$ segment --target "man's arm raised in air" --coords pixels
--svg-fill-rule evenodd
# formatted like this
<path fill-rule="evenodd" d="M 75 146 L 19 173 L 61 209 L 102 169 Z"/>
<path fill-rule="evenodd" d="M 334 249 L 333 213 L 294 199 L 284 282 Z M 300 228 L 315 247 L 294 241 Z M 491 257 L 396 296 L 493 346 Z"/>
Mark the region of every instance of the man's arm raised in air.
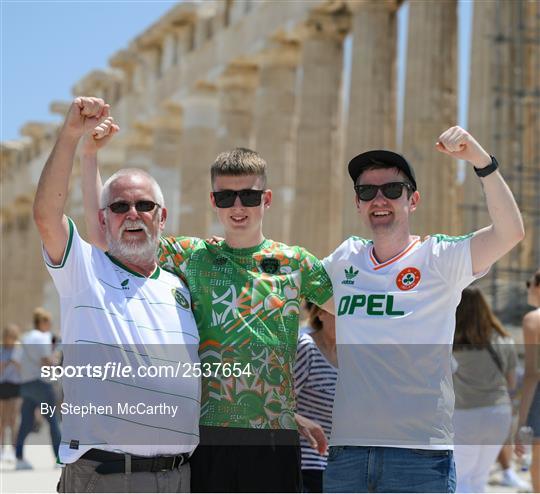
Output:
<path fill-rule="evenodd" d="M 524 238 L 524 228 L 521 215 L 512 193 L 498 170 L 480 179 L 486 198 L 487 207 L 492 224 L 475 232 L 471 242 L 472 269 L 474 274 L 481 273 L 502 257 Z M 483 168 L 491 164 L 491 157 L 474 138 L 474 137 L 462 128 L 455 126 L 442 133 L 435 146 L 438 150 L 454 158 L 465 160 L 477 168 Z"/>
<path fill-rule="evenodd" d="M 42 172 L 37 189 L 33 207 L 33 217 L 48 255 L 53 263 L 60 263 L 64 253 L 69 234 L 67 220 L 64 213 L 68 190 L 70 176 L 72 171 L 74 157 L 79 140 L 84 135 L 91 132 L 96 139 L 104 137 L 110 131 L 109 107 L 104 101 L 98 98 L 86 97 L 78 97 L 72 103 L 56 142 Z"/>
<path fill-rule="evenodd" d="M 120 129 L 111 119 L 109 133 L 101 139 L 96 139 L 91 134 L 84 137 L 80 154 L 81 158 L 82 178 L 83 206 L 85 221 L 87 230 L 88 240 L 90 243 L 104 251 L 107 250 L 105 235 L 99 224 L 98 216 L 98 212 L 100 208 L 100 200 L 102 188 L 102 182 L 97 159 L 98 151 L 108 143 L 113 135 L 117 133 Z"/>

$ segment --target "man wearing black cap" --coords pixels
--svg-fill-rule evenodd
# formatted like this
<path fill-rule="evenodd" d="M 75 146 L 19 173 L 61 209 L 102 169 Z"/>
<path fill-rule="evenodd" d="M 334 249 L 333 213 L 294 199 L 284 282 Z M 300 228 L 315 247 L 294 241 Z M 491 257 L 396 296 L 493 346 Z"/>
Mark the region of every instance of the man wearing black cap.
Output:
<path fill-rule="evenodd" d="M 452 451 L 452 419 L 454 399 L 450 363 L 456 309 L 463 289 L 478 277 L 522 239 L 524 234 L 521 216 L 510 190 L 497 170 L 497 162 L 463 129 L 453 126 L 440 136 L 436 146 L 439 151 L 472 164 L 482 184 L 492 225 L 460 238 L 437 234 L 422 239 L 410 233 L 410 216 L 418 206 L 420 198 L 413 168 L 404 157 L 391 151 L 377 150 L 357 155 L 349 164 L 349 172 L 354 184 L 358 213 L 371 232 L 373 241 L 352 236 L 323 262 L 332 280 L 335 300 L 339 371 L 334 408 L 329 460 L 324 480 L 324 491 L 332 492 L 454 492 L 456 476 Z"/>

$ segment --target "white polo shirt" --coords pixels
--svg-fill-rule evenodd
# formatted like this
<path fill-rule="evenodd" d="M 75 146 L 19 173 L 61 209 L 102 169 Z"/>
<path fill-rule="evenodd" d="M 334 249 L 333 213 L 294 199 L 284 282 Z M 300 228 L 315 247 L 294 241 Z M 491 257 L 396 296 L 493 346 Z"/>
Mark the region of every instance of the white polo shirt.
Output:
<path fill-rule="evenodd" d="M 323 262 L 333 284 L 336 313 L 336 335 L 339 370 L 333 414 L 331 445 L 386 446 L 428 449 L 452 449 L 454 397 L 450 367 L 456 308 L 460 301 L 462 290 L 474 280 L 470 251 L 470 235 L 461 237 L 434 235 L 422 241 L 417 237 L 397 256 L 381 264 L 375 259 L 372 242 L 356 237 L 349 238 Z"/>
<path fill-rule="evenodd" d="M 193 364 L 199 363 L 198 350 L 199 338 L 191 308 L 191 298 L 186 285 L 177 277 L 158 268 L 148 279 L 132 271 L 80 238 L 73 222 L 69 219 L 69 239 L 61 264 L 54 266 L 44 251 L 45 261 L 60 296 L 64 367 L 92 365 L 91 376 L 85 368 L 82 376 L 62 377 L 64 392 L 62 438 L 59 454 L 62 463 L 71 463 L 91 448 L 148 456 L 192 452 L 198 443 L 198 427 L 200 408 L 200 379 L 192 374 Z M 131 367 L 132 371 L 125 375 L 112 372 L 111 363 L 118 369 Z M 168 376 L 155 374 L 159 372 L 177 372 Z M 83 405 L 91 412 L 83 416 Z M 96 376 L 95 369 L 101 369 L 101 376 Z"/>

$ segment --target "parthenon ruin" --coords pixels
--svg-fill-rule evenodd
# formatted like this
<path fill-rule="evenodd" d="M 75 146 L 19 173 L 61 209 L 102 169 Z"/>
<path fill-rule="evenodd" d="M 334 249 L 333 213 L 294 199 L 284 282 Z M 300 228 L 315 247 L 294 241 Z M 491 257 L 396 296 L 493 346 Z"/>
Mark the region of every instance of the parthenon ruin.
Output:
<path fill-rule="evenodd" d="M 353 205 L 353 191 L 345 164 L 354 155 L 373 147 L 400 150 L 415 165 L 422 202 L 413 225 L 417 234 L 467 232 L 488 224 L 479 182 L 467 165 L 464 182 L 458 179 L 458 164 L 434 150 L 436 136 L 457 121 L 457 0 L 336 0 L 282 1 L 218 0 L 195 3 L 181 2 L 131 42 L 127 48 L 111 55 L 108 69 L 91 71 L 73 86 L 73 94 L 104 97 L 122 130 L 99 156 L 103 176 L 128 165 L 148 169 L 162 185 L 169 213 L 167 231 L 204 237 L 221 232 L 209 204 L 209 167 L 218 152 L 241 145 L 255 149 L 269 162 L 269 186 L 274 190 L 274 202 L 266 217 L 266 237 L 304 246 L 320 257 L 327 255 L 348 235 L 365 235 Z M 468 129 L 498 159 L 523 212 L 528 237 L 482 281 L 498 310 L 505 310 L 529 273 L 540 263 L 540 2 L 533 0 L 491 0 L 474 2 Z M 58 315 L 56 293 L 41 260 L 39 239 L 32 220 L 31 207 L 39 175 L 58 133 L 58 125 L 30 122 L 23 126 L 19 140 L 1 143 L 2 326 L 11 321 L 27 326 L 32 307 L 42 304 Z M 408 36 L 401 140 L 397 138 L 397 14 L 408 6 Z M 71 185 L 69 212 L 84 233 L 80 173 L 77 167 Z M 51 112 L 64 115 L 69 102 L 51 102 Z M 348 63 L 344 63 L 347 42 Z"/>

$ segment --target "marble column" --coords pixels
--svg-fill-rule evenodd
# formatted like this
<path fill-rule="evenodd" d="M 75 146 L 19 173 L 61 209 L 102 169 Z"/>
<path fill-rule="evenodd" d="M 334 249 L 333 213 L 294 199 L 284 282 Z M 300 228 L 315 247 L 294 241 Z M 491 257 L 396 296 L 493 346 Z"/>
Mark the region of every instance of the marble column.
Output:
<path fill-rule="evenodd" d="M 255 90 L 257 86 L 258 68 L 253 62 L 236 62 L 228 66 L 218 80 L 219 116 L 217 135 L 217 144 L 219 152 L 238 147 L 248 147 L 253 126 L 253 113 Z"/>
<path fill-rule="evenodd" d="M 181 184 L 179 230 L 184 235 L 197 236 L 205 238 L 209 233 L 221 233 L 216 223 L 212 223 L 212 211 L 209 198 L 209 194 L 211 190 L 210 177 L 210 168 L 217 154 L 216 133 L 218 114 L 218 103 L 216 86 L 201 81 L 182 102 L 183 112 L 183 130 L 180 140 L 181 172 Z"/>
<path fill-rule="evenodd" d="M 457 182 L 457 163 L 434 148 L 437 137 L 446 129 L 456 124 L 457 116 L 457 75 L 456 70 L 457 54 L 457 5 L 456 0 L 440 0 L 436 2 L 426 2 L 422 0 L 412 0 L 409 4 L 409 20 L 403 140 L 403 153 L 415 169 L 421 201 L 412 218 L 412 233 L 422 235 L 440 232 L 450 234 L 461 233 L 459 218 L 459 188 Z"/>
<path fill-rule="evenodd" d="M 126 136 L 121 139 L 125 147 L 125 167 L 130 167 L 141 168 L 150 171 L 153 164 L 153 148 L 154 144 L 153 137 L 153 127 L 149 121 L 135 121 L 127 132 Z"/>
<path fill-rule="evenodd" d="M 294 191 L 294 175 L 296 131 L 295 120 L 297 68 L 299 62 L 300 46 L 298 41 L 277 35 L 260 54 L 260 65 L 259 84 L 257 88 L 255 98 L 253 142 L 250 146 L 258 152 L 267 162 L 268 187 L 273 191 L 273 202 L 270 208 L 265 212 L 264 227 L 265 236 L 286 243 L 290 243 L 290 236 Z"/>
<path fill-rule="evenodd" d="M 335 248 L 341 237 L 342 214 L 340 200 L 343 181 L 343 164 L 341 158 L 339 136 L 342 74 L 343 40 L 349 26 L 349 16 L 344 13 L 335 13 L 317 12 L 306 22 L 304 37 L 302 41 L 297 84 L 298 92 L 298 125 L 296 145 L 295 193 L 293 205 L 293 218 L 290 236 L 291 243 L 301 245 L 319 256 L 327 255 Z"/>
<path fill-rule="evenodd" d="M 180 149 L 182 125 L 182 109 L 180 105 L 168 100 L 162 107 L 161 112 L 155 120 L 152 154 L 153 162 L 152 174 L 161 187 L 168 212 L 168 216 L 166 224 L 166 232 L 173 234 L 179 234 L 180 194 L 180 175 L 182 160 Z"/>
<path fill-rule="evenodd" d="M 396 146 L 396 35 L 397 0 L 370 0 L 366 2 L 356 2 L 349 4 L 353 8 L 352 29 L 352 56 L 349 99 L 344 162 L 336 165 L 344 167 L 343 200 L 343 239 L 352 235 L 358 235 L 370 238 L 368 229 L 363 225 L 356 210 L 353 184 L 346 168 L 347 163 L 357 154 L 373 149 L 387 149 L 394 150 Z"/>

